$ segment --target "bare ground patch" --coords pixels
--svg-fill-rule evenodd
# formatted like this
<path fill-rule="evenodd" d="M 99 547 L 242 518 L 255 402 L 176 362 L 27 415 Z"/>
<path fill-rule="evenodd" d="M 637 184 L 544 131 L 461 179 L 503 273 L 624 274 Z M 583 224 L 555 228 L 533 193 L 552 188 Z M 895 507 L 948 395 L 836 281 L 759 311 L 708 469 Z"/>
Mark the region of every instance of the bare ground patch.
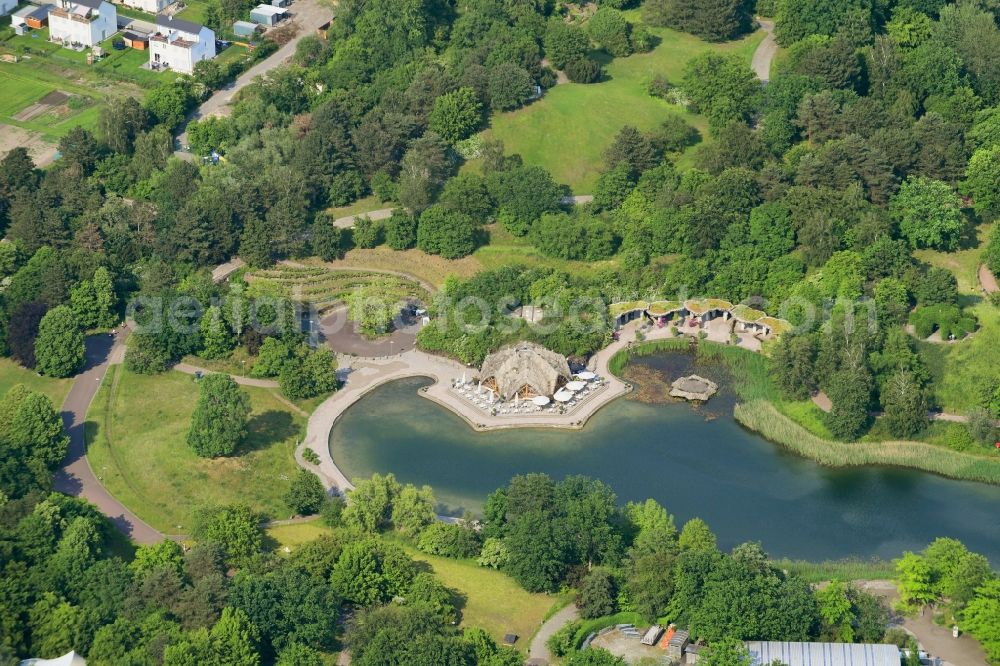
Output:
<path fill-rule="evenodd" d="M 0 155 L 5 155 L 16 147 L 25 147 L 37 166 L 43 167 L 54 161 L 57 150 L 55 144 L 46 140 L 40 133 L 11 125 L 0 123 Z"/>

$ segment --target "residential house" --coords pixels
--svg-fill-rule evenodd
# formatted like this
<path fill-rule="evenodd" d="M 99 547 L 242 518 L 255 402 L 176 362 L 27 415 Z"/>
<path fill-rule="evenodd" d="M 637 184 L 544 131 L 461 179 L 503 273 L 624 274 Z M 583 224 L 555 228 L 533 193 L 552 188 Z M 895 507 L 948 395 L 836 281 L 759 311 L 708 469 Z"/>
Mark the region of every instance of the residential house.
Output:
<path fill-rule="evenodd" d="M 169 5 L 175 0 L 121 0 L 121 4 L 141 10 L 151 14 L 157 14 L 163 11 Z"/>
<path fill-rule="evenodd" d="M 50 8 L 48 16 L 50 40 L 69 46 L 79 44 L 92 47 L 109 38 L 117 32 L 117 11 L 115 6 L 105 0 L 62 0 Z"/>
<path fill-rule="evenodd" d="M 156 18 L 157 32 L 150 37 L 150 65 L 155 69 L 166 68 L 191 75 L 197 62 L 214 58 L 216 54 L 214 31 L 200 24 L 170 16 L 159 14 Z"/>

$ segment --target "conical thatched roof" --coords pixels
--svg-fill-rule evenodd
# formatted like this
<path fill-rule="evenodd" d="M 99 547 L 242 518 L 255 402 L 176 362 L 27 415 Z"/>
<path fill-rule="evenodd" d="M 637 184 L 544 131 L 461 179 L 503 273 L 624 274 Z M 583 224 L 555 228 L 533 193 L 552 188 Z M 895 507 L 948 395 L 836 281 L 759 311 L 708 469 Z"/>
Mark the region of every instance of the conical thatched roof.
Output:
<path fill-rule="evenodd" d="M 565 357 L 534 343 L 522 342 L 502 349 L 486 357 L 481 370 L 481 377 L 485 383 L 493 380 L 501 396 L 510 397 L 527 388 L 531 394 L 551 396 L 561 384 L 570 379 L 571 373 Z"/>

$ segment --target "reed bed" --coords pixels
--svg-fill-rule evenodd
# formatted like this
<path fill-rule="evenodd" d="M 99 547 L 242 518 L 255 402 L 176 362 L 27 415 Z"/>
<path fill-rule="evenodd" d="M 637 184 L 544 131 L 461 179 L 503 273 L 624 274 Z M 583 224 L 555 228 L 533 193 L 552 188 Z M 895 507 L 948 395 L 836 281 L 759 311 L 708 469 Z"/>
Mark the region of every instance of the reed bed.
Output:
<path fill-rule="evenodd" d="M 845 582 L 871 580 L 883 580 L 896 578 L 895 568 L 892 562 L 876 558 L 872 559 L 850 558 L 813 562 L 805 560 L 793 560 L 786 558 L 781 558 L 770 562 L 776 567 L 799 577 L 810 583 L 818 583 L 836 579 Z"/>
<path fill-rule="evenodd" d="M 1000 485 L 1000 458 L 954 451 L 923 442 L 897 441 L 843 443 L 821 439 L 790 419 L 767 400 L 756 399 L 736 405 L 733 416 L 744 427 L 798 454 L 824 465 L 837 467 L 871 465 L 910 467 L 957 479 L 970 480 Z"/>

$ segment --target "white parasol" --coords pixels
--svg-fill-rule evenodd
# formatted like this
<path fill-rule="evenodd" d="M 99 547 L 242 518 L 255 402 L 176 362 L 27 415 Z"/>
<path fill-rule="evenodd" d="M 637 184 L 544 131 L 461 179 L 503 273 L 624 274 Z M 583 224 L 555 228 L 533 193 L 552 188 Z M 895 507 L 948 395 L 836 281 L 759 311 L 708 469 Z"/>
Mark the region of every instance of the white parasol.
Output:
<path fill-rule="evenodd" d="M 592 380 L 596 378 L 596 374 L 590 371 L 584 371 L 575 375 L 581 380 L 588 381 Z"/>
<path fill-rule="evenodd" d="M 569 391 L 576 392 L 581 390 L 586 387 L 586 383 L 581 381 L 571 381 L 566 384 L 564 388 Z"/>
<path fill-rule="evenodd" d="M 553 397 L 556 401 L 561 402 L 567 402 L 573 398 L 573 393 L 562 389 L 555 393 Z"/>
<path fill-rule="evenodd" d="M 532 398 L 532 402 L 537 406 L 544 406 L 548 405 L 551 401 L 549 397 L 545 396 L 537 396 Z"/>

